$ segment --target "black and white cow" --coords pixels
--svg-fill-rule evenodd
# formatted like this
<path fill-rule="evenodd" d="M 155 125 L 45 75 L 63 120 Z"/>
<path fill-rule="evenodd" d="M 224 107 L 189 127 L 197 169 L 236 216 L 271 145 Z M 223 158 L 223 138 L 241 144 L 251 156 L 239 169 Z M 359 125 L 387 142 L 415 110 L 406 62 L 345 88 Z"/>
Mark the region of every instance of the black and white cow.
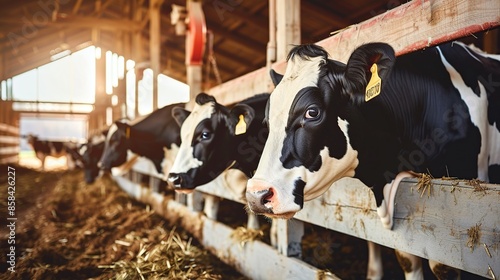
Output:
<path fill-rule="evenodd" d="M 99 174 L 100 168 L 98 167 L 98 163 L 103 153 L 105 144 L 105 136 L 107 133 L 107 131 L 102 134 L 95 135 L 89 138 L 87 142 L 81 145 L 79 149 L 80 160 L 82 164 L 82 168 L 84 169 L 84 177 L 87 184 L 93 183 Z"/>
<path fill-rule="evenodd" d="M 158 173 L 163 174 L 165 170 L 169 170 L 174 158 L 180 143 L 180 127 L 172 116 L 172 109 L 183 104 L 172 104 L 156 110 L 147 116 L 132 124 L 116 121 L 110 128 L 106 138 L 104 151 L 99 164 L 102 169 L 107 170 L 124 164 L 127 160 L 127 149 L 138 155 L 145 157 L 152 161 Z"/>
<path fill-rule="evenodd" d="M 378 213 L 386 229 L 392 227 L 393 201 L 397 186 L 402 177 L 411 176 L 410 171 L 431 174 L 435 177 L 452 176 L 466 179 L 475 178 L 496 183 L 500 182 L 500 76 L 500 63 L 498 58 L 470 48 L 461 43 L 454 42 L 412 53 L 396 58 L 392 47 L 383 43 L 365 44 L 354 50 L 346 64 L 329 59 L 326 51 L 315 45 L 296 46 L 289 54 L 285 76 L 274 75 L 274 80 L 280 81 L 271 95 L 266 116 L 270 132 L 255 175 L 248 181 L 246 195 L 249 207 L 253 212 L 271 217 L 290 218 L 303 207 L 304 201 L 313 199 L 321 195 L 337 180 L 343 177 L 356 177 L 372 189 L 376 199 Z M 406 277 L 419 276 L 418 270 Z"/>
<path fill-rule="evenodd" d="M 45 160 L 47 156 L 56 157 L 54 158 L 66 157 L 68 170 L 71 170 L 75 168 L 75 161 L 72 155 L 72 149 L 76 147 L 76 143 L 67 142 L 59 141 L 53 141 L 41 140 L 35 135 L 30 134 L 26 137 L 28 143 L 33 149 L 37 158 L 41 161 L 41 169 L 45 171 Z"/>
<path fill-rule="evenodd" d="M 250 178 L 257 167 L 264 144 L 268 134 L 268 129 L 263 123 L 265 108 L 270 94 L 260 94 L 242 101 L 231 108 L 218 104 L 214 97 L 201 92 L 196 98 L 196 104 L 192 112 L 179 107 L 173 111 L 175 117 L 181 126 L 181 144 L 168 178 L 177 190 L 188 191 L 213 180 L 228 168 L 234 168 L 240 170 Z"/>

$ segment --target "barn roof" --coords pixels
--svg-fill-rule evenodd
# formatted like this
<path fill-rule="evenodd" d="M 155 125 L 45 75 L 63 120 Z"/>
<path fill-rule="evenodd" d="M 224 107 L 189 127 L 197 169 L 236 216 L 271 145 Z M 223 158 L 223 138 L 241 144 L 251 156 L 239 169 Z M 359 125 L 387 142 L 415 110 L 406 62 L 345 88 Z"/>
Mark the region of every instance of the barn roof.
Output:
<path fill-rule="evenodd" d="M 145 62 L 149 60 L 149 0 L 32 0 L 18 1 L 0 0 L 0 80 L 6 79 L 50 62 L 50 56 L 64 50 L 74 51 L 93 44 L 105 51 L 110 50 L 138 62 Z M 266 46 L 269 38 L 268 15 L 268 0 L 204 0 L 203 5 L 207 28 L 213 35 L 213 54 L 222 82 L 229 80 L 264 66 L 266 62 Z M 325 38 L 333 31 L 338 30 L 372 17 L 398 5 L 400 1 L 371 0 L 331 1 L 313 0 L 301 0 L 301 25 L 302 43 L 313 43 Z M 186 0 L 164 0 L 161 5 L 161 72 L 181 81 L 186 81 L 185 50 L 185 36 L 176 35 L 170 16 L 173 4 L 186 6 Z M 210 73 L 204 80 L 213 86 L 216 81 L 213 65 L 205 54 L 204 73 Z M 135 34 L 141 37 L 140 49 L 141 57 L 131 57 L 137 54 L 132 43 Z"/>

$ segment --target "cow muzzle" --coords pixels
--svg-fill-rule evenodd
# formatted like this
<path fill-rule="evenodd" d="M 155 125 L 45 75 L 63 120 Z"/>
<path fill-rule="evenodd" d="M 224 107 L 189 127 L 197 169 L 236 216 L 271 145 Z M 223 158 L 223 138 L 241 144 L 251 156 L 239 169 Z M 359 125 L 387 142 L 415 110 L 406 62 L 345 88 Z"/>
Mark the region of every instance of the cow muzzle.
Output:
<path fill-rule="evenodd" d="M 189 187 L 188 178 L 187 178 L 185 173 L 169 173 L 168 178 L 168 183 L 172 184 L 176 192 L 185 193 L 191 193 L 194 189 Z"/>
<path fill-rule="evenodd" d="M 260 215 L 264 215 L 271 218 L 278 218 L 289 219 L 293 217 L 296 212 L 301 209 L 294 209 L 286 210 L 286 205 L 283 205 L 280 200 L 280 196 L 278 190 L 273 186 L 266 182 L 262 180 L 255 179 L 251 179 L 247 181 L 247 186 L 246 197 L 248 206 L 251 211 L 256 214 Z"/>

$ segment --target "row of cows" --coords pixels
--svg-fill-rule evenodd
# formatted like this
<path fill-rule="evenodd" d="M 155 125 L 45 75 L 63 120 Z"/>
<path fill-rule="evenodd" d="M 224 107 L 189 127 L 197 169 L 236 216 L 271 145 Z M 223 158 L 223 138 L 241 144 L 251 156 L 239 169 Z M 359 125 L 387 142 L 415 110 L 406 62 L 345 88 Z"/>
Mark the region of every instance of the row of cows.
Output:
<path fill-rule="evenodd" d="M 274 218 L 290 219 L 302 208 L 305 201 L 314 199 L 326 192 L 333 183 L 344 176 L 357 178 L 373 190 L 377 204 L 377 212 L 384 226 L 391 229 L 396 190 L 402 178 L 416 176 L 420 173 L 429 173 L 436 178 L 446 176 L 500 183 L 500 85 L 500 56 L 488 54 L 458 42 L 451 42 L 395 58 L 393 47 L 383 43 L 373 43 L 362 45 L 354 51 L 346 64 L 330 59 L 326 51 L 315 45 L 303 45 L 293 48 L 287 58 L 287 67 L 284 74 L 271 73 L 275 88 L 272 94 L 258 94 L 233 106 L 220 105 L 213 96 L 201 93 L 196 98 L 196 104 L 192 111 L 184 110 L 184 104 L 176 104 L 164 107 L 143 118 L 130 123 L 118 121 L 113 124 L 104 136 L 91 140 L 82 147 L 80 159 L 85 167 L 86 181 L 91 183 L 98 174 L 98 169 L 109 170 L 127 162 L 127 151 L 151 160 L 164 179 L 177 191 L 188 192 L 213 180 L 229 168 L 239 169 L 249 177 L 246 192 L 248 207 L 252 212 Z M 421 261 L 418 257 L 396 250 L 397 256 L 408 279 L 422 279 Z M 369 247 L 377 257 L 369 261 L 367 278 L 380 279 L 383 275 L 379 246 L 371 243 Z M 460 275 L 459 271 L 443 269 L 443 265 L 430 261 L 432 271 L 449 271 L 450 275 Z"/>

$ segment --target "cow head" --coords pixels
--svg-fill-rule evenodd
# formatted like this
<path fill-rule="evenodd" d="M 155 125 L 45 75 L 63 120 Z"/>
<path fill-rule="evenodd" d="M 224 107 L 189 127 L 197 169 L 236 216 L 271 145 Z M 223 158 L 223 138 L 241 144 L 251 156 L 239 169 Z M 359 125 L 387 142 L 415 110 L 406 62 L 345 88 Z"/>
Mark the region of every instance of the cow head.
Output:
<path fill-rule="evenodd" d="M 93 183 L 99 174 L 99 170 L 98 163 L 100 159 L 103 152 L 104 146 L 105 136 L 101 135 L 97 135 L 90 138 L 88 142 L 80 146 L 79 150 L 80 160 L 83 166 L 84 172 L 84 177 L 87 184 Z"/>
<path fill-rule="evenodd" d="M 38 142 L 38 136 L 32 134 L 28 134 L 25 138 L 26 138 L 27 143 L 33 146 L 34 145 L 37 140 Z"/>
<path fill-rule="evenodd" d="M 231 110 L 217 103 L 215 98 L 201 92 L 196 98 L 196 104 L 192 112 L 187 111 L 179 107 L 173 110 L 173 115 L 181 126 L 181 145 L 169 175 L 169 181 L 174 185 L 177 190 L 191 190 L 198 186 L 208 183 L 214 179 L 233 164 L 233 158 L 232 153 L 236 134 L 235 129 L 241 115 L 248 127 L 252 121 L 254 116 L 254 111 L 250 106 L 243 104 L 235 105 Z"/>
<path fill-rule="evenodd" d="M 100 168 L 104 170 L 109 171 L 112 167 L 116 167 L 126 162 L 127 158 L 127 152 L 129 144 L 130 133 L 131 127 L 126 123 L 116 121 L 109 129 L 106 137 L 104 149 L 99 164 Z"/>
<path fill-rule="evenodd" d="M 269 126 L 269 134 L 255 175 L 248 181 L 246 196 L 249 207 L 253 212 L 275 218 L 290 218 L 303 207 L 304 201 L 313 199 L 324 193 L 333 182 L 343 177 L 354 176 L 358 164 L 357 151 L 351 147 L 348 133 L 349 123 L 345 116 L 350 107 L 363 106 L 366 88 L 372 75 L 370 71 L 374 62 L 378 67 L 378 75 L 384 80 L 394 62 L 394 51 L 388 44 L 374 43 L 361 46 L 353 52 L 346 65 L 329 59 L 326 51 L 319 46 L 309 45 L 298 46 L 291 50 L 287 59 L 288 63 L 284 76 L 272 74 L 273 81 L 278 83 L 270 97 L 266 119 Z"/>

